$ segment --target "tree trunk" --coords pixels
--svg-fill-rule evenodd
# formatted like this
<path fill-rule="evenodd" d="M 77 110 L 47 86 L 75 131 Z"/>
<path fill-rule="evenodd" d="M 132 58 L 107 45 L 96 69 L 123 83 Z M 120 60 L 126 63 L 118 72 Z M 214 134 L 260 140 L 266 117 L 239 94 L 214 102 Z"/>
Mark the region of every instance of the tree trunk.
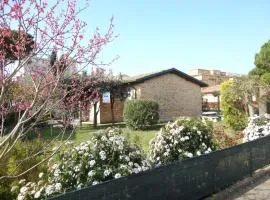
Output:
<path fill-rule="evenodd" d="M 217 98 L 218 109 L 218 113 L 220 113 L 220 95 L 218 95 Z"/>
<path fill-rule="evenodd" d="M 111 115 L 112 122 L 113 126 L 115 122 L 114 111 L 114 97 L 113 99 L 111 95 L 110 97 L 110 101 Z"/>
<path fill-rule="evenodd" d="M 248 104 L 249 117 L 250 116 L 254 116 L 255 112 L 254 114 L 254 109 L 252 105 L 250 104 Z"/>
<path fill-rule="evenodd" d="M 267 113 L 266 99 L 265 96 L 266 93 L 264 89 L 262 88 L 260 88 L 259 94 L 259 98 L 256 100 L 258 101 L 259 115 L 263 115 L 263 114 Z"/>
<path fill-rule="evenodd" d="M 80 127 L 82 127 L 82 111 L 80 101 L 79 103 L 79 119 Z"/>
<path fill-rule="evenodd" d="M 93 108 L 94 106 L 94 115 L 93 124 L 94 128 L 97 128 L 97 113 L 98 115 L 97 107 L 97 103 L 94 103 Z"/>

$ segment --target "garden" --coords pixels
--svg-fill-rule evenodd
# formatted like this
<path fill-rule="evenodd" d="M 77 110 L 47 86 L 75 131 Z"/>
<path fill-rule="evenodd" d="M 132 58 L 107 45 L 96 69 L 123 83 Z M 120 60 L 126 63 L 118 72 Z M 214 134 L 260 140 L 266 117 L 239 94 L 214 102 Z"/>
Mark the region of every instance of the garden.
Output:
<path fill-rule="evenodd" d="M 203 156 L 217 150 L 225 149 L 241 143 L 264 137 L 270 133 L 270 116 L 266 114 L 269 109 L 270 67 L 270 42 L 265 43 L 255 58 L 255 67 L 248 76 L 236 77 L 232 80 L 226 81 L 221 85 L 221 108 L 224 120 L 217 122 L 205 121 L 200 118 L 180 117 L 167 123 L 159 123 L 159 104 L 152 100 L 128 100 L 129 90 L 121 75 L 116 76 L 109 70 L 99 66 L 108 66 L 114 59 L 106 64 L 99 57 L 104 48 L 118 37 L 114 32 L 114 19 L 110 20 L 107 29 L 94 28 L 93 33 L 87 33 L 87 24 L 78 17 L 89 6 L 88 2 L 83 3 L 75 0 L 59 1 L 10 1 L 3 0 L 0 4 L 0 92 L 0 199 L 6 200 L 13 199 L 45 199 L 71 191 L 153 169 L 191 158 Z M 99 103 L 104 92 L 110 92 L 110 106 L 113 120 L 114 100 L 119 99 L 125 103 L 123 124 L 98 125 L 97 118 L 99 111 Z M 85 116 L 89 116 L 91 110 L 94 114 L 93 126 L 82 122 Z M 78 119 L 79 123 L 74 123 L 74 119 Z"/>
<path fill-rule="evenodd" d="M 70 191 L 80 189 L 91 185 L 95 185 L 105 181 L 115 179 L 148 170 L 163 165 L 209 153 L 218 149 L 224 149 L 246 141 L 250 141 L 269 134 L 270 122 L 270 116 L 266 115 L 259 117 L 250 118 L 248 125 L 242 134 L 229 127 L 222 122 L 217 122 L 205 121 L 198 118 L 185 118 L 181 117 L 175 121 L 164 124 L 157 124 L 158 120 L 158 105 L 153 101 L 143 101 L 133 100 L 125 105 L 125 113 L 126 125 L 122 124 L 111 126 L 102 125 L 95 128 L 86 124 L 76 127 L 74 134 L 66 140 L 61 149 L 52 157 L 48 161 L 41 164 L 31 173 L 24 175 L 21 179 L 14 180 L 7 185 L 1 188 L 4 193 L 3 199 L 8 197 L 22 199 L 43 199 Z M 6 162 L 10 164 L 1 169 L 11 172 L 14 170 L 25 170 L 51 152 L 39 152 L 38 156 L 33 157 L 33 160 L 17 168 L 14 163 L 38 150 L 45 140 L 51 141 L 51 151 L 57 148 L 57 144 L 62 142 L 61 139 L 53 140 L 55 134 L 59 134 L 60 128 L 41 127 L 39 136 L 28 138 L 24 141 L 16 146 L 15 150 Z M 133 116 L 137 114 L 134 112 L 130 119 L 127 111 L 134 109 L 134 104 L 140 104 L 141 110 L 145 113 L 149 113 L 145 117 L 139 116 L 140 122 Z"/>

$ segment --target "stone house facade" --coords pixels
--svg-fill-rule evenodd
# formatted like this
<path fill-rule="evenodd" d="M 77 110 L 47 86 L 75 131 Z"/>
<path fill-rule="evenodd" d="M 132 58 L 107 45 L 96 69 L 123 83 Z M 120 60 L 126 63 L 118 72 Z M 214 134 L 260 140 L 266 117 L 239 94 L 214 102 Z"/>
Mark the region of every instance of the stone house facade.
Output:
<path fill-rule="evenodd" d="M 166 121 L 173 120 L 180 116 L 201 116 L 202 110 L 202 102 L 201 87 L 206 87 L 207 84 L 192 77 L 174 68 L 169 69 L 158 72 L 131 77 L 125 77 L 125 81 L 126 85 L 130 88 L 130 95 L 129 99 L 146 99 L 153 100 L 159 103 L 159 107 L 160 121 Z M 110 104 L 100 103 L 100 110 L 99 123 L 107 123 L 111 122 Z M 123 112 L 124 102 L 117 100 L 114 105 L 115 122 L 123 121 Z"/>

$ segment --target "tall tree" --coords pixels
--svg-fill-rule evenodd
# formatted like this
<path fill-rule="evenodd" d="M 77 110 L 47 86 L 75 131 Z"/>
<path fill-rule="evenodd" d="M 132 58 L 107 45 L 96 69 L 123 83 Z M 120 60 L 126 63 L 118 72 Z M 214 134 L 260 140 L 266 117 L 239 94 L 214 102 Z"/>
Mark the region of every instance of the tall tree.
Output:
<path fill-rule="evenodd" d="M 78 3 L 76 0 L 58 0 L 47 3 L 46 0 L 35 0 L 27 1 L 23 0 L 9 1 L 0 1 L 0 47 L 0 61 L 2 68 L 0 75 L 0 120 L 3 124 L 7 119 L 9 114 L 15 111 L 21 113 L 16 122 L 7 132 L 3 127 L 0 131 L 0 164 L 6 158 L 20 139 L 29 134 L 30 130 L 34 127 L 49 113 L 56 108 L 61 107 L 70 90 L 62 85 L 65 72 L 76 65 L 80 65 L 80 69 L 90 66 L 97 66 L 96 58 L 104 46 L 114 38 L 112 20 L 105 34 L 101 34 L 98 29 L 95 30 L 92 38 L 88 41 L 83 39 L 86 32 L 86 23 L 78 18 L 78 15 L 87 8 L 87 1 L 84 7 L 77 8 Z M 0 175 L 0 180 L 8 178 L 13 178 L 20 177 L 51 157 L 60 148 L 63 143 L 59 143 L 58 148 L 40 162 L 36 163 L 28 169 L 18 174 Z M 9 95 L 10 89 L 14 83 L 18 84 L 20 89 L 13 95 Z M 56 55 L 51 55 L 53 51 L 62 53 L 58 61 Z M 78 70 L 69 74 L 69 77 L 77 77 Z M 30 64 L 33 59 L 47 62 L 42 64 L 33 62 Z M 74 99 L 70 99 L 69 105 L 75 104 Z M 51 145 L 47 144 L 42 147 L 51 149 Z M 11 66 L 11 61 L 16 59 L 17 63 Z M 56 71 L 54 67 L 45 67 L 41 65 L 52 66 L 57 66 Z M 26 158 L 23 162 L 28 162 Z M 80 1 L 80 5 L 84 4 Z"/>
<path fill-rule="evenodd" d="M 108 79 L 109 76 L 105 69 L 99 67 L 97 68 L 93 68 L 90 74 L 89 75 L 85 74 L 82 75 L 80 79 L 78 76 L 76 80 L 75 78 L 68 87 L 68 92 L 65 97 L 64 102 L 65 105 L 70 107 L 73 106 L 74 108 L 79 106 L 80 113 L 83 110 L 87 112 L 89 109 L 93 109 L 94 117 L 94 127 L 98 126 L 97 125 L 97 116 L 99 112 L 99 109 L 98 104 L 100 101 L 103 92 L 107 91 L 107 87 L 109 78 Z M 76 103 L 77 101 L 77 104 L 73 104 Z"/>
<path fill-rule="evenodd" d="M 1 43 L 0 48 L 1 56 L 4 57 L 6 61 L 9 61 L 13 62 L 19 59 L 21 59 L 28 55 L 33 51 L 34 47 L 34 39 L 32 35 L 28 33 L 27 33 L 23 30 L 12 30 L 8 27 L 2 27 L 0 30 L 0 39 Z"/>
<path fill-rule="evenodd" d="M 265 73 L 270 72 L 270 40 L 267 42 L 261 47 L 260 52 L 255 55 L 255 61 L 254 63 L 256 67 L 249 72 L 249 75 L 254 75 L 261 76 Z"/>

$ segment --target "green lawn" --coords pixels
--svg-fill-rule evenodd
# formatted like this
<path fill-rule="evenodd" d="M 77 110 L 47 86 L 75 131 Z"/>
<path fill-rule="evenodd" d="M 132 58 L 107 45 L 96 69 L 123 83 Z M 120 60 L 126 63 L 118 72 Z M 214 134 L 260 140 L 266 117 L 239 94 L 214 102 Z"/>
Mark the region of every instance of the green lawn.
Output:
<path fill-rule="evenodd" d="M 148 152 L 149 146 L 149 142 L 155 135 L 159 130 L 160 127 L 154 127 L 150 129 L 146 130 L 131 130 L 127 128 L 123 127 L 120 127 L 124 136 L 132 143 L 134 143 L 140 147 L 146 152 Z M 77 145 L 79 143 L 87 140 L 90 139 L 94 132 L 99 131 L 97 130 L 104 128 L 108 128 L 106 127 L 99 127 L 98 129 L 94 129 L 91 127 L 87 126 L 84 126 L 80 128 L 79 126 L 76 130 L 76 132 L 74 137 L 74 141 Z"/>
<path fill-rule="evenodd" d="M 149 141 L 152 139 L 162 126 L 163 125 L 158 125 L 150 128 L 146 130 L 131 130 L 127 128 L 122 124 L 118 125 L 114 125 L 120 128 L 121 129 L 123 134 L 130 142 L 135 144 L 142 148 L 145 152 L 149 152 Z M 77 127 L 74 133 L 70 138 L 70 140 L 77 144 L 81 143 L 81 142 L 89 140 L 96 131 L 110 127 L 112 125 L 106 125 L 98 126 L 96 129 L 89 125 L 84 124 L 82 127 Z M 47 127 L 49 128 L 42 128 L 40 129 L 41 137 L 44 139 L 51 139 L 57 136 L 58 136 L 58 139 L 62 139 L 61 138 L 65 139 L 69 137 L 71 131 L 67 131 L 64 135 L 58 134 L 61 133 L 61 129 L 57 128 L 51 128 Z"/>
<path fill-rule="evenodd" d="M 155 134 L 159 131 L 155 129 L 151 130 L 136 130 L 138 131 L 127 129 L 129 128 L 123 128 L 122 131 L 123 131 L 123 135 L 132 143 L 134 143 L 140 147 L 146 152 L 150 151 L 149 150 L 149 142 L 155 135 Z"/>

